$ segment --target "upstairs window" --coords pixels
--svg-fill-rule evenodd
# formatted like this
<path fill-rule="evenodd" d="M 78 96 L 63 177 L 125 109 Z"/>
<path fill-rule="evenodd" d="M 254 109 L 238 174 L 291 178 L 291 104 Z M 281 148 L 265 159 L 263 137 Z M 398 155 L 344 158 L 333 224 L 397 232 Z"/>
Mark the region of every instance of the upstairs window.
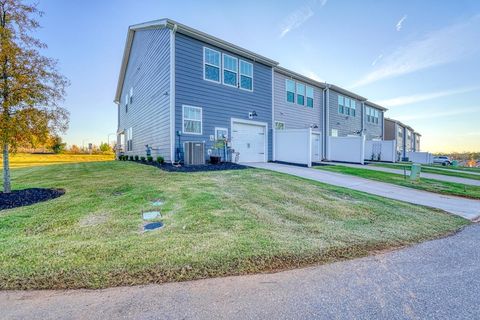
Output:
<path fill-rule="evenodd" d="M 132 127 L 131 127 L 126 130 L 126 141 L 127 139 L 126 147 L 126 151 L 133 151 L 133 134 Z"/>
<path fill-rule="evenodd" d="M 352 99 L 350 101 L 350 115 L 355 117 L 356 115 L 356 101 Z"/>
<path fill-rule="evenodd" d="M 313 108 L 314 104 L 314 89 L 311 87 L 307 86 L 306 88 L 307 106 L 308 107 Z"/>
<path fill-rule="evenodd" d="M 198 107 L 189 106 L 183 105 L 183 113 L 182 117 L 183 119 L 183 132 L 189 134 L 202 134 L 202 108 Z"/>
<path fill-rule="evenodd" d="M 240 60 L 240 88 L 246 90 L 253 91 L 253 64 L 247 62 L 243 60 Z"/>
<path fill-rule="evenodd" d="M 128 113 L 129 97 L 128 92 L 125 96 L 125 112 Z"/>
<path fill-rule="evenodd" d="M 229 55 L 225 54 L 223 54 L 223 84 L 230 86 L 237 87 L 238 71 L 238 59 Z"/>
<path fill-rule="evenodd" d="M 372 123 L 377 124 L 379 123 L 380 111 L 374 108 L 368 107 L 366 107 L 366 121 Z"/>
<path fill-rule="evenodd" d="M 296 85 L 297 103 L 297 104 L 301 105 L 305 105 L 305 85 L 301 84 L 302 83 L 297 83 Z"/>
<path fill-rule="evenodd" d="M 204 79 L 206 80 L 213 81 L 219 83 L 220 83 L 220 52 L 217 51 L 206 47 L 204 47 Z"/>
<path fill-rule="evenodd" d="M 346 115 L 350 115 L 350 108 L 351 102 L 350 98 L 344 97 L 344 112 Z"/>
<path fill-rule="evenodd" d="M 340 95 L 338 95 L 338 113 L 343 114 L 344 112 L 345 105 L 344 102 L 344 97 Z"/>
<path fill-rule="evenodd" d="M 287 98 L 287 102 L 294 103 L 295 101 L 295 81 L 288 79 L 286 81 L 286 88 Z"/>

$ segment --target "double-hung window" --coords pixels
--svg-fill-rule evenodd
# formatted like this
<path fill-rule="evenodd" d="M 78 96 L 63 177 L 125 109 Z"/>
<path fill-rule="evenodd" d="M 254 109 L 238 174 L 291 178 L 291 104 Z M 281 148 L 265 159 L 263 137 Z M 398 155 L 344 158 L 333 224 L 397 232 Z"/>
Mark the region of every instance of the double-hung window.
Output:
<path fill-rule="evenodd" d="M 133 134 L 132 127 L 131 127 L 126 130 L 126 141 L 127 139 L 126 147 L 126 151 L 132 151 L 133 149 Z"/>
<path fill-rule="evenodd" d="M 356 116 L 356 101 L 352 99 L 350 101 L 350 115 L 354 117 Z"/>
<path fill-rule="evenodd" d="M 183 132 L 187 134 L 202 134 L 202 108 L 184 105 L 183 108 Z"/>
<path fill-rule="evenodd" d="M 338 95 L 338 113 L 343 114 L 344 112 L 345 105 L 344 101 L 344 97 L 340 95 Z"/>
<path fill-rule="evenodd" d="M 305 85 L 297 82 L 296 87 L 297 100 L 297 104 L 301 105 L 305 105 Z"/>
<path fill-rule="evenodd" d="M 128 113 L 129 97 L 128 92 L 125 96 L 125 112 Z"/>
<path fill-rule="evenodd" d="M 230 86 L 237 87 L 238 75 L 238 59 L 229 55 L 225 54 L 223 54 L 223 84 Z"/>
<path fill-rule="evenodd" d="M 350 98 L 344 97 L 344 112 L 346 115 L 350 115 L 350 108 L 351 102 Z"/>
<path fill-rule="evenodd" d="M 220 52 L 217 51 L 206 47 L 204 47 L 204 79 L 207 80 L 216 82 L 220 83 L 220 67 L 221 63 L 220 58 Z"/>
<path fill-rule="evenodd" d="M 294 103 L 295 101 L 295 81 L 288 79 L 286 81 L 286 91 L 287 97 L 286 95 L 287 101 L 287 102 Z"/>
<path fill-rule="evenodd" d="M 244 60 L 240 60 L 240 88 L 246 90 L 253 91 L 253 64 L 245 61 Z"/>
<path fill-rule="evenodd" d="M 313 108 L 314 104 L 314 91 L 313 87 L 306 86 L 306 97 L 307 107 Z"/>

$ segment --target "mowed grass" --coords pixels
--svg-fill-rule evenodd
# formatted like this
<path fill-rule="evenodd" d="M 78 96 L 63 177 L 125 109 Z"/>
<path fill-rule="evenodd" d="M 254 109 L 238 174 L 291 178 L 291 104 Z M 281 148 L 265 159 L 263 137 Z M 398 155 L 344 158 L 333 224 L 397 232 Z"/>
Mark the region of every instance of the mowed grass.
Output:
<path fill-rule="evenodd" d="M 102 161 L 110 161 L 114 159 L 114 154 L 106 155 L 72 154 L 35 154 L 19 153 L 10 155 L 10 168 L 18 168 L 40 166 L 69 163 L 91 162 Z M 3 158 L 0 154 L 0 165 L 3 169 Z"/>
<path fill-rule="evenodd" d="M 476 172 L 480 173 L 480 170 L 476 171 L 477 168 L 453 167 L 432 166 L 426 165 L 422 165 L 422 172 L 438 174 L 457 177 L 480 180 L 480 175 L 468 173 L 471 172 Z M 369 166 L 376 166 L 403 170 L 405 168 L 410 171 L 411 168 L 411 163 L 388 164 L 389 163 L 370 163 Z M 465 171 L 463 172 L 457 172 L 452 170 Z"/>
<path fill-rule="evenodd" d="M 54 200 L 30 206 L 0 211 L 0 289 L 95 288 L 176 281 L 278 270 L 363 256 L 372 251 L 402 246 L 449 234 L 468 224 L 467 220 L 436 210 L 408 204 L 318 183 L 287 175 L 256 169 L 195 173 L 169 173 L 150 166 L 128 162 L 118 161 L 47 166 L 13 170 L 14 188 L 40 187 L 65 188 L 67 194 Z M 142 210 L 154 209 L 149 202 L 158 199 L 164 202 L 162 210 L 164 229 L 142 233 Z"/>
<path fill-rule="evenodd" d="M 431 179 L 421 178 L 416 181 L 411 181 L 408 176 L 408 174 L 406 179 L 403 175 L 393 173 L 377 171 L 368 169 L 356 168 L 338 165 L 332 166 L 320 166 L 315 168 L 318 169 L 345 174 L 356 176 L 364 178 L 398 185 L 436 193 L 457 196 L 474 199 L 480 199 L 480 187 L 478 186 L 468 185 Z"/>

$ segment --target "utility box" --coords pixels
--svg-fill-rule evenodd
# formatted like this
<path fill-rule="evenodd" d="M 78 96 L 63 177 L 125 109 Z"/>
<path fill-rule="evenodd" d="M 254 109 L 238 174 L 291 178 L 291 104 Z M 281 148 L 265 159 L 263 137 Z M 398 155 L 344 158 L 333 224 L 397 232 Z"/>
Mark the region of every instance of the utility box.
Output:
<path fill-rule="evenodd" d="M 420 177 L 421 169 L 421 165 L 419 164 L 413 163 L 415 164 L 412 164 L 410 172 L 410 180 L 415 181 L 417 181 Z"/>
<path fill-rule="evenodd" d="M 185 165 L 204 165 L 205 163 L 205 143 L 201 142 L 185 142 Z"/>

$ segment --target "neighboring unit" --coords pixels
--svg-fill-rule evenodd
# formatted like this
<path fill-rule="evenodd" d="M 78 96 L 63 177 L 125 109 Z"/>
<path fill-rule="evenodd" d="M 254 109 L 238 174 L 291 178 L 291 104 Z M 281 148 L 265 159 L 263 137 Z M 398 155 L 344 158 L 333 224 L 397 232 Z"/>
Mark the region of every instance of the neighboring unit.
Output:
<path fill-rule="evenodd" d="M 384 140 L 396 140 L 397 156 L 397 161 L 407 160 L 409 152 L 420 152 L 420 139 L 421 135 L 413 130 L 414 129 L 408 126 L 397 120 L 385 118 L 384 123 Z"/>

